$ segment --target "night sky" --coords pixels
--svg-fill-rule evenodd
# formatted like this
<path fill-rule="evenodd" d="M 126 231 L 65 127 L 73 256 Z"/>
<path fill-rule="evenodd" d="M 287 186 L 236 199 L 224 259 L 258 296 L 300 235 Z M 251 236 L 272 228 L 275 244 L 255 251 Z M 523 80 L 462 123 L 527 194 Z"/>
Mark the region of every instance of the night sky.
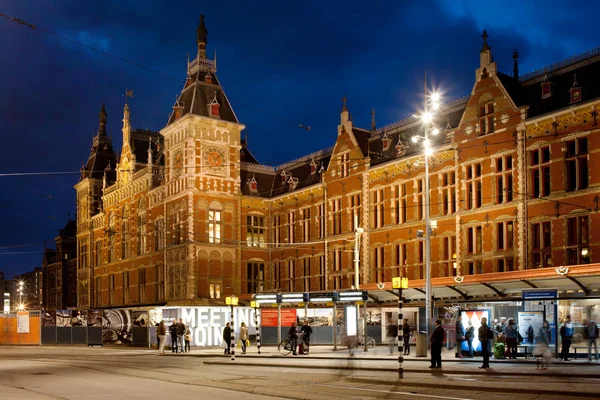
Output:
<path fill-rule="evenodd" d="M 187 54 L 196 55 L 196 30 L 200 14 L 204 14 L 208 32 L 208 55 L 217 49 L 218 67 L 217 74 L 241 123 L 245 124 L 251 151 L 263 164 L 277 165 L 334 144 L 342 97 L 347 95 L 349 109 L 357 126 L 370 127 L 371 109 L 376 108 L 378 126 L 389 124 L 419 111 L 424 69 L 448 100 L 469 94 L 478 65 L 482 29 L 487 28 L 494 58 L 502 72 L 511 74 L 513 49 L 519 50 L 521 74 L 600 46 L 600 30 L 596 29 L 600 3 L 585 1 L 404 1 L 297 1 L 194 1 L 41 1 L 4 0 L 0 2 L 0 12 L 39 26 L 36 31 L 0 17 L 0 187 L 0 269 L 9 277 L 41 265 L 44 240 L 52 248 L 53 238 L 75 212 L 75 191 L 80 169 L 87 159 L 98 124 L 98 113 L 102 102 L 106 102 L 109 134 L 113 136 L 116 150 L 120 152 L 122 112 L 126 87 L 135 91 L 130 101 L 132 126 L 159 131 L 164 126 L 185 78 Z M 53 32 L 160 72 L 175 79 L 169 79 L 97 53 L 45 33 L 41 30 Z M 71 172 L 63 175 L 2 176 L 10 172 Z M 310 131 L 296 127 L 300 124 L 311 127 Z"/>

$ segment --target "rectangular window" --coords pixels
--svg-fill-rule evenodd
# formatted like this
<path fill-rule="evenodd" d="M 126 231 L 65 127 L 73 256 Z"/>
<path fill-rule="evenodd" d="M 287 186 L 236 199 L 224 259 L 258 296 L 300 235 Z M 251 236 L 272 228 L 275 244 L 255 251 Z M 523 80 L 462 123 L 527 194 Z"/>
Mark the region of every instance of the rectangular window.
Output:
<path fill-rule="evenodd" d="M 424 187 L 424 181 L 423 179 L 419 179 L 416 181 L 417 183 L 416 198 L 416 208 L 417 220 L 424 220 L 425 210 Z"/>
<path fill-rule="evenodd" d="M 272 263 L 272 289 L 275 290 L 279 290 L 283 289 L 282 284 L 282 265 L 280 261 L 279 261 Z"/>
<path fill-rule="evenodd" d="M 333 268 L 334 270 L 332 275 L 333 279 L 333 289 L 336 290 L 341 289 L 342 283 L 342 248 L 337 248 L 333 250 Z"/>
<path fill-rule="evenodd" d="M 146 300 L 146 268 L 140 268 L 138 271 L 138 282 L 139 302 L 143 304 Z"/>
<path fill-rule="evenodd" d="M 513 250 L 514 232 L 514 221 L 505 221 L 496 223 L 496 250 L 500 251 L 503 250 Z"/>
<path fill-rule="evenodd" d="M 552 254 L 551 231 L 551 224 L 550 220 L 545 222 L 531 223 L 531 268 L 542 268 L 552 266 Z"/>
<path fill-rule="evenodd" d="M 274 245 L 275 247 L 279 247 L 281 243 L 281 216 L 276 214 L 273 218 L 273 239 Z"/>
<path fill-rule="evenodd" d="M 360 194 L 355 194 L 350 197 L 349 201 L 350 209 L 350 221 L 351 231 L 354 232 L 357 228 L 361 226 L 362 222 L 362 217 L 361 198 Z"/>
<path fill-rule="evenodd" d="M 351 153 L 347 152 L 340 155 L 340 176 L 341 178 L 346 177 L 349 175 L 350 163 L 350 154 Z"/>
<path fill-rule="evenodd" d="M 572 191 L 584 189 L 588 187 L 588 164 L 587 160 L 588 154 L 588 150 L 587 137 L 572 140 L 564 142 L 566 147 L 565 163 L 566 191 Z"/>
<path fill-rule="evenodd" d="M 143 212 L 138 213 L 137 224 L 137 255 L 144 255 L 146 252 L 146 211 L 141 211 Z"/>
<path fill-rule="evenodd" d="M 330 204 L 332 212 L 332 234 L 337 235 L 341 234 L 342 230 L 342 217 L 341 202 L 341 198 L 330 200 Z"/>
<path fill-rule="evenodd" d="M 221 216 L 221 211 L 215 210 L 209 210 L 208 215 L 209 213 L 208 225 L 209 243 L 221 243 L 221 229 L 222 225 Z"/>
<path fill-rule="evenodd" d="M 452 214 L 456 212 L 456 175 L 454 171 L 450 171 L 441 174 L 441 184 L 442 202 L 441 209 L 442 215 L 448 215 Z"/>
<path fill-rule="evenodd" d="M 480 163 L 474 163 L 476 164 L 469 165 L 465 167 L 465 171 L 466 197 L 466 210 L 474 209 L 482 207 L 482 172 Z"/>
<path fill-rule="evenodd" d="M 480 132 L 480 136 L 492 133 L 494 132 L 494 121 L 495 123 L 494 114 L 494 102 L 490 102 L 485 104 L 480 105 L 479 114 Z"/>
<path fill-rule="evenodd" d="M 496 159 L 496 204 L 507 203 L 513 201 L 513 160 L 512 155 L 507 155 L 497 158 Z"/>
<path fill-rule="evenodd" d="M 443 239 L 443 250 L 442 254 L 443 258 L 442 262 L 443 268 L 447 275 L 448 276 L 457 276 L 456 256 L 457 258 L 456 249 L 456 236 L 444 236 Z"/>
<path fill-rule="evenodd" d="M 173 231 L 172 244 L 177 245 L 181 244 L 183 239 L 183 228 L 182 230 L 183 218 L 181 212 L 177 212 L 172 216 L 173 226 Z M 210 240 L 210 228 L 209 230 L 209 242 Z M 209 211 L 209 221 L 211 216 Z M 220 211 L 219 216 L 220 218 Z M 213 243 L 215 242 L 210 242 Z"/>
<path fill-rule="evenodd" d="M 288 259 L 288 291 L 290 292 L 294 292 L 295 290 L 295 261 L 294 259 L 290 259 L 289 261 Z"/>
<path fill-rule="evenodd" d="M 587 264 L 591 262 L 589 243 L 589 216 L 580 216 L 578 217 L 571 217 L 566 219 L 566 265 Z"/>
<path fill-rule="evenodd" d="M 309 206 L 304 208 L 300 209 L 300 222 L 302 233 L 302 242 L 309 242 L 311 239 L 311 210 Z"/>
<path fill-rule="evenodd" d="M 317 290 L 325 290 L 327 289 L 326 282 L 326 270 L 325 259 L 323 255 L 319 255 L 321 256 L 318 256 L 319 264 L 319 278 L 318 276 L 319 287 L 315 289 Z"/>
<path fill-rule="evenodd" d="M 467 254 L 477 254 L 482 252 L 482 226 L 467 227 Z"/>
<path fill-rule="evenodd" d="M 221 297 L 221 283 L 210 283 L 209 286 L 209 290 L 210 298 L 213 299 L 220 299 Z"/>
<path fill-rule="evenodd" d="M 156 296 L 156 300 L 163 300 L 164 298 L 164 268 L 162 264 L 155 266 L 156 281 L 157 285 Z"/>
<path fill-rule="evenodd" d="M 259 293 L 264 291 L 264 263 L 258 262 L 247 262 L 247 293 Z"/>
<path fill-rule="evenodd" d="M 532 193 L 532 198 L 537 198 L 550 195 L 550 150 L 549 146 L 539 148 L 530 151 L 530 170 Z"/>
<path fill-rule="evenodd" d="M 95 282 L 95 292 L 96 296 L 95 301 L 96 305 L 94 306 L 99 307 L 103 305 L 102 300 L 102 277 L 96 277 Z"/>
<path fill-rule="evenodd" d="M 123 299 L 123 303 L 128 305 L 129 301 L 129 271 L 123 271 L 122 273 Z"/>
<path fill-rule="evenodd" d="M 96 240 L 95 243 L 95 266 L 100 266 L 102 263 L 102 240 Z"/>
<path fill-rule="evenodd" d="M 495 267 L 496 265 L 495 271 L 498 272 L 509 272 L 514 271 L 514 258 L 510 257 L 502 257 L 500 258 L 496 258 L 495 261 Z"/>
<path fill-rule="evenodd" d="M 266 229 L 264 225 L 264 217 L 256 215 L 248 215 L 247 218 L 247 227 L 246 242 L 248 247 L 266 247 L 265 232 Z"/>
<path fill-rule="evenodd" d="M 302 277 L 303 287 L 303 292 L 310 292 L 311 288 L 311 283 L 310 262 L 310 258 L 307 257 L 303 259 L 303 273 Z"/>
<path fill-rule="evenodd" d="M 287 217 L 287 233 L 288 243 L 295 243 L 295 231 L 296 225 L 295 227 L 296 219 L 295 210 L 293 210 L 288 212 Z"/>
<path fill-rule="evenodd" d="M 80 268 L 88 268 L 88 248 L 87 239 L 82 239 L 80 245 Z"/>
<path fill-rule="evenodd" d="M 406 183 L 395 185 L 394 192 L 395 196 L 393 204 L 394 208 L 394 224 L 401 224 L 406 222 L 407 202 L 407 187 Z"/>
<path fill-rule="evenodd" d="M 115 303 L 114 297 L 115 287 L 114 276 L 115 275 L 111 274 L 109 275 L 108 276 L 108 280 L 109 300 L 109 305 L 114 305 Z"/>
<path fill-rule="evenodd" d="M 377 283 L 381 282 L 385 282 L 385 253 L 384 248 L 385 247 L 382 246 L 374 248 L 373 259 L 375 268 L 376 276 L 376 281 Z"/>
<path fill-rule="evenodd" d="M 125 259 L 129 257 L 129 243 L 130 239 L 129 230 L 129 221 L 127 220 L 123 220 L 121 224 L 121 259 Z"/>
<path fill-rule="evenodd" d="M 380 228 L 384 226 L 385 220 L 384 218 L 385 214 L 384 189 L 382 188 L 373 191 L 373 214 L 374 228 Z"/>
<path fill-rule="evenodd" d="M 325 208 L 325 204 L 322 203 L 317 205 L 317 221 L 318 238 L 322 240 L 325 236 L 326 225 L 325 223 L 326 219 Z"/>
<path fill-rule="evenodd" d="M 162 250 L 165 246 L 165 234 L 164 219 L 160 218 L 162 219 L 158 219 L 155 223 L 155 235 L 156 239 L 155 244 L 155 251 Z"/>

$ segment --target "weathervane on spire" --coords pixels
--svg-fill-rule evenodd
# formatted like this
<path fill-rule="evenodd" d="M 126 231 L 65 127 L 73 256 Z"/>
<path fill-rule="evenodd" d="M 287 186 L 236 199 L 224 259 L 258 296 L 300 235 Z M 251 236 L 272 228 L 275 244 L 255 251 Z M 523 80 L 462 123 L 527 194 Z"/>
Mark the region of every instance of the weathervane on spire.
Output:
<path fill-rule="evenodd" d="M 134 93 L 133 89 L 126 89 L 125 98 L 125 103 L 127 106 L 128 102 L 127 98 L 132 98 L 134 97 Z"/>

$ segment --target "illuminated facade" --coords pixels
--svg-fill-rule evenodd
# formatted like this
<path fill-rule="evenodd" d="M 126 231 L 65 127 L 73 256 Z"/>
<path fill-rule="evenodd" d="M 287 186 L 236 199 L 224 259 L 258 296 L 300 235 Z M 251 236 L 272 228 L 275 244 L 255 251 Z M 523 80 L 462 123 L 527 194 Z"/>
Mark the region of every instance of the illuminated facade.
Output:
<path fill-rule="evenodd" d="M 412 118 L 378 129 L 374 121 L 369 129 L 355 127 L 344 99 L 334 146 L 277 167 L 260 165 L 239 135 L 245 126 L 239 123 L 216 76 L 216 61 L 206 58 L 206 30 L 202 19 L 197 31 L 198 55 L 188 66 L 186 83 L 166 125 L 159 133 L 131 130 L 128 105 L 124 109 L 122 151 L 117 160 L 105 128 L 106 113 L 101 111 L 99 131 L 88 162 L 77 185 L 78 307 L 112 307 L 166 304 L 170 306 L 223 304 L 225 296 L 270 291 L 311 291 L 349 289 L 354 283 L 355 228 L 364 227 L 359 250 L 359 279 L 361 288 L 373 288 L 398 276 L 408 276 L 412 286 L 422 286 L 424 277 L 424 243 L 418 233 L 424 229 L 424 170 L 422 148 L 409 142 L 412 136 L 422 134 L 422 123 Z M 592 228 L 597 221 L 600 178 L 591 173 L 598 164 L 597 147 L 591 136 L 598 128 L 600 52 L 594 52 L 559 63 L 540 72 L 519 76 L 516 52 L 512 76 L 499 72 L 485 34 L 472 90 L 467 97 L 443 105 L 434 122 L 442 132 L 434 140 L 434 154 L 430 157 L 431 217 L 437 224 L 432 236 L 432 277 L 485 281 L 488 275 L 508 279 L 518 271 L 538 271 L 561 265 L 587 264 L 596 261 L 600 243 Z"/>

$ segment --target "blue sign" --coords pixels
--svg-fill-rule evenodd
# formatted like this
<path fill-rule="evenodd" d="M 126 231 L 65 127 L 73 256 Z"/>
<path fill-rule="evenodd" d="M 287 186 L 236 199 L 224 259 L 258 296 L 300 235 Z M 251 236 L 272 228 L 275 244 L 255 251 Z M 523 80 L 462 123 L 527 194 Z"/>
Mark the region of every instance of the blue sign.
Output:
<path fill-rule="evenodd" d="M 522 290 L 522 297 L 524 300 L 547 299 L 556 299 L 558 296 L 558 291 L 555 289 L 548 290 Z"/>

